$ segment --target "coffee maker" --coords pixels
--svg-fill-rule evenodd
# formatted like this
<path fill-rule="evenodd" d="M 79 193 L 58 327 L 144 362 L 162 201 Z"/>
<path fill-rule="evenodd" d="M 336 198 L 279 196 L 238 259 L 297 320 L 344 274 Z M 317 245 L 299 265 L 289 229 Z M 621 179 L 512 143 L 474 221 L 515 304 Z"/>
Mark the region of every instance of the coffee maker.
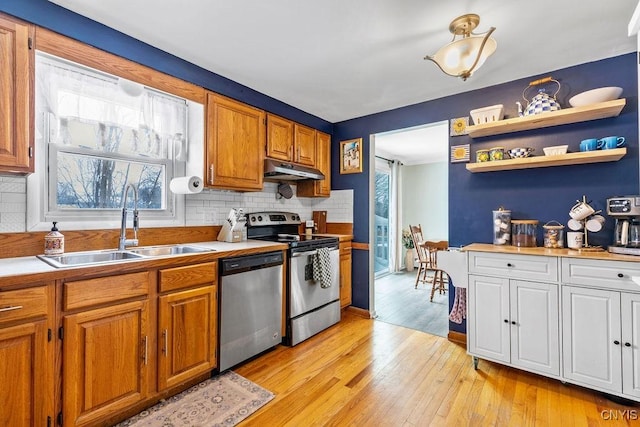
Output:
<path fill-rule="evenodd" d="M 616 219 L 613 240 L 613 245 L 607 249 L 612 253 L 634 255 L 640 255 L 640 195 L 634 195 L 632 196 L 624 196 L 614 197 L 607 199 L 607 214 Z"/>

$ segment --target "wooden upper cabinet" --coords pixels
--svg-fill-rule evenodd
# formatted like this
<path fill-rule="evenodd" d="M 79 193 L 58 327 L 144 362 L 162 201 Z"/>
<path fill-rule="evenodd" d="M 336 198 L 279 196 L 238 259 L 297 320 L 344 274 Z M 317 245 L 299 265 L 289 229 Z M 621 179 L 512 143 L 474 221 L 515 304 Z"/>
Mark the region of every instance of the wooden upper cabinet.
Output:
<path fill-rule="evenodd" d="M 272 114 L 267 114 L 267 130 L 266 153 L 267 157 L 285 161 L 293 161 L 294 147 L 293 133 L 294 123 L 291 121 Z"/>
<path fill-rule="evenodd" d="M 261 190 L 263 186 L 265 137 L 265 112 L 234 100 L 209 92 L 207 95 L 205 173 L 207 177 L 206 185 L 211 188 L 229 189 L 241 191 L 248 191 Z"/>
<path fill-rule="evenodd" d="M 267 157 L 299 164 L 312 167 L 317 167 L 316 141 L 316 130 L 312 128 L 301 125 L 290 120 L 271 114 L 267 114 L 267 129 L 266 152 Z"/>
<path fill-rule="evenodd" d="M 32 112 L 34 79 L 34 50 L 30 48 L 34 35 L 34 27 L 4 15 L 0 14 L 0 165 L 0 172 L 23 174 L 31 173 L 34 169 L 33 156 L 33 116 Z"/>
<path fill-rule="evenodd" d="M 329 197 L 331 190 L 331 136 L 316 130 L 316 166 L 325 176 L 324 180 L 313 181 L 313 180 L 300 181 L 297 186 L 297 196 L 304 197 Z"/>
<path fill-rule="evenodd" d="M 294 162 L 300 164 L 313 167 L 316 167 L 316 130 L 296 123 L 294 123 Z"/>

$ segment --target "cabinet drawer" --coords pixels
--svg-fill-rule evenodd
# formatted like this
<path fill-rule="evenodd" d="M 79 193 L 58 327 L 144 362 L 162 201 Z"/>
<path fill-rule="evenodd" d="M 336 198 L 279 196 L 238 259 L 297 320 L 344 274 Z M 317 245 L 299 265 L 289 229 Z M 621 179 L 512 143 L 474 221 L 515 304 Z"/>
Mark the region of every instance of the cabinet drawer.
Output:
<path fill-rule="evenodd" d="M 63 294 L 63 310 L 70 310 L 80 308 L 137 297 L 146 296 L 149 292 L 149 272 L 134 273 L 68 282 L 64 283 Z"/>
<path fill-rule="evenodd" d="M 159 292 L 163 292 L 186 288 L 194 286 L 216 282 L 217 272 L 217 262 L 209 262 L 200 264 L 160 270 L 159 273 Z"/>
<path fill-rule="evenodd" d="M 558 282 L 558 259 L 553 257 L 530 255 L 522 255 L 502 254 L 479 252 L 469 252 L 469 273 L 521 279 Z"/>
<path fill-rule="evenodd" d="M 43 316 L 47 314 L 48 300 L 48 295 L 46 286 L 35 287 L 23 289 L 6 291 L 0 292 L 0 323 L 30 318 L 39 316 Z"/>
<path fill-rule="evenodd" d="M 564 283 L 595 287 L 605 289 L 635 292 L 640 292 L 640 264 L 636 262 L 613 261 L 586 259 L 562 258 L 562 282 Z"/>

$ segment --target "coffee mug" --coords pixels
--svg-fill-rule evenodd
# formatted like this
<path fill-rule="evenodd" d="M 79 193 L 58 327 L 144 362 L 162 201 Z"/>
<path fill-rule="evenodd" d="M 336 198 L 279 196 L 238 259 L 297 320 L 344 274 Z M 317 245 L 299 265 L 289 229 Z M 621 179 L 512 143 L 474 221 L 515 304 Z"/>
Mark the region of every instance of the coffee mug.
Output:
<path fill-rule="evenodd" d="M 479 162 L 486 162 L 490 160 L 489 154 L 489 150 L 484 149 L 482 150 L 477 150 L 476 153 L 476 161 Z"/>
<path fill-rule="evenodd" d="M 583 247 L 583 240 L 584 236 L 582 232 L 567 232 L 567 244 L 569 248 L 574 249 L 579 249 Z"/>
<path fill-rule="evenodd" d="M 570 217 L 578 221 L 582 220 L 586 218 L 590 215 L 594 213 L 595 211 L 590 205 L 581 201 L 576 203 L 571 209 L 569 213 Z"/>
<path fill-rule="evenodd" d="M 590 138 L 592 139 L 586 139 L 581 141 L 580 144 L 580 151 L 582 152 L 589 151 L 593 151 L 599 149 L 601 149 L 604 144 L 603 140 L 599 140 L 595 138 Z"/>
<path fill-rule="evenodd" d="M 583 226 L 583 224 L 579 221 L 574 219 L 570 219 L 568 222 L 568 226 L 570 230 L 577 231 L 582 230 Z"/>
<path fill-rule="evenodd" d="M 621 147 L 625 145 L 625 138 L 623 137 L 614 136 L 610 136 L 597 140 L 602 142 L 601 148 L 604 149 L 613 149 Z"/>
<path fill-rule="evenodd" d="M 491 161 L 493 161 L 504 160 L 505 156 L 505 151 L 503 147 L 494 147 L 489 150 L 489 156 Z"/>
<path fill-rule="evenodd" d="M 601 215 L 593 215 L 592 217 L 587 220 L 585 226 L 588 231 L 593 232 L 597 232 L 601 231 L 605 222 L 605 218 Z"/>

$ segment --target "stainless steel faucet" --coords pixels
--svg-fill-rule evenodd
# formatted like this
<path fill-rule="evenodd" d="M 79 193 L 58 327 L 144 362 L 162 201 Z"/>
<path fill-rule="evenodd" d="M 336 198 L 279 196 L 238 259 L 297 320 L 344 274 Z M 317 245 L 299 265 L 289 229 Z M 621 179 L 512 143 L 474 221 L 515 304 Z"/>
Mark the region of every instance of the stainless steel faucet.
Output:
<path fill-rule="evenodd" d="M 139 228 L 138 209 L 138 193 L 136 187 L 130 183 L 125 186 L 123 198 L 122 211 L 121 226 L 118 250 L 123 252 L 127 246 L 137 246 L 138 242 L 137 233 Z M 133 190 L 134 198 L 133 222 L 134 238 L 132 239 L 127 239 L 126 236 L 127 203 L 127 197 L 130 189 Z"/>

